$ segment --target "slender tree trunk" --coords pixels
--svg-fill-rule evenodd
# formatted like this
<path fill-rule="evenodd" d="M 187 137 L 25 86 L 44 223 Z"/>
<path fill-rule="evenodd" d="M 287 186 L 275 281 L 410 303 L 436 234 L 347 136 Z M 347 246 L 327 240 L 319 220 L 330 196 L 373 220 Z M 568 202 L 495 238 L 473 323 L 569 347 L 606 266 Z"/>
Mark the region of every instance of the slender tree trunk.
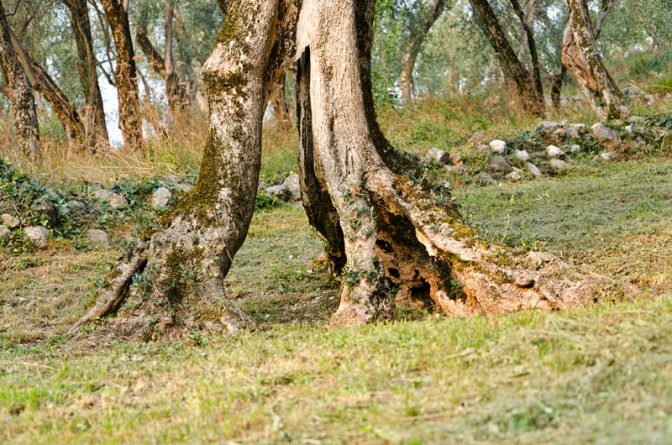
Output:
<path fill-rule="evenodd" d="M 116 50 L 116 67 L 114 73 L 115 82 L 119 103 L 119 114 L 120 128 L 126 144 L 132 148 L 139 149 L 143 147 L 142 120 L 139 103 L 139 92 L 137 82 L 137 70 L 135 60 L 135 54 L 132 41 L 127 11 L 123 3 L 118 0 L 101 0 L 107 20 L 110 26 Z"/>
<path fill-rule="evenodd" d="M 285 82 L 285 76 L 283 75 L 276 84 L 272 86 L 269 99 L 274 122 L 285 123 L 291 121 L 286 99 Z"/>
<path fill-rule="evenodd" d="M 109 148 L 109 139 L 106 124 L 104 108 L 96 67 L 97 63 L 93 47 L 93 41 L 86 0 L 63 0 L 70 12 L 71 24 L 77 47 L 78 57 L 78 70 L 80 81 L 85 97 L 84 120 L 87 147 L 92 151 L 99 149 L 105 150 Z"/>
<path fill-rule="evenodd" d="M 376 121 L 373 103 L 370 60 L 373 31 L 374 0 L 305 0 L 299 15 L 294 0 L 229 0 L 223 30 L 237 30 L 222 33 L 203 71 L 210 98 L 210 132 L 196 189 L 168 216 L 165 228 L 140 243 L 117 265 L 93 308 L 75 328 L 117 310 L 118 317 L 110 322 L 117 330 L 143 336 L 235 324 L 235 306 L 223 296 L 222 280 L 246 234 L 253 210 L 260 165 L 261 123 L 270 88 L 284 70 L 286 58 L 293 55 L 297 64 L 297 87 L 303 198 L 310 220 L 329 242 L 329 253 L 335 269 L 342 270 L 341 301 L 332 324 L 356 324 L 391 317 L 396 307 L 419 309 L 430 308 L 450 314 L 495 313 L 531 308 L 563 308 L 589 301 L 601 292 L 607 280 L 575 271 L 550 254 L 518 254 L 478 241 L 472 229 L 465 225 L 446 191 L 425 179 L 418 183 L 410 178 L 425 177 L 416 158 L 398 152 L 386 141 Z M 129 296 L 131 281 L 136 283 Z"/>
<path fill-rule="evenodd" d="M 0 1 L 0 66 L 7 85 L 7 93 L 12 106 L 17 134 L 22 151 L 32 160 L 37 160 L 40 156 L 39 128 L 35 102 L 32 89 L 24 71 L 13 49 L 10 26 L 6 18 L 3 6 Z"/>
<path fill-rule="evenodd" d="M 448 2 L 447 0 L 432 0 L 430 5 L 424 8 L 420 7 L 415 16 L 411 17 L 410 25 L 406 37 L 403 42 L 400 56 L 402 69 L 399 77 L 402 102 L 406 103 L 410 102 L 414 93 L 414 85 L 413 74 L 419 53 L 426 38 L 431 28 L 440 17 L 445 9 Z"/>
<path fill-rule="evenodd" d="M 561 100 L 562 86 L 566 75 L 567 69 L 565 65 L 561 63 L 560 70 L 554 75 L 551 90 L 551 98 L 553 106 L 556 110 L 560 110 L 561 106 Z"/>
<path fill-rule="evenodd" d="M 476 21 L 490 42 L 496 54 L 505 77 L 509 79 L 515 86 L 516 92 L 523 105 L 534 114 L 541 116 L 545 114 L 544 96 L 539 96 L 533 77 L 518 58 L 499 23 L 492 8 L 487 0 L 470 0 L 475 15 Z"/>
<path fill-rule="evenodd" d="M 562 59 L 563 63 L 579 85 L 583 93 L 601 119 L 623 118 L 628 116 L 630 112 L 616 83 L 606 69 L 596 47 L 596 39 L 598 34 L 593 28 L 588 7 L 585 0 L 568 0 L 570 11 L 570 19 L 563 38 Z M 606 14 L 598 21 L 597 31 L 601 30 Z"/>
<path fill-rule="evenodd" d="M 542 82 L 540 63 L 533 31 L 531 24 L 521 6 L 518 0 L 510 0 L 514 10 L 520 21 L 525 33 L 532 64 L 532 71 L 537 97 L 541 98 L 542 102 L 544 99 L 544 92 Z"/>
<path fill-rule="evenodd" d="M 14 50 L 33 89 L 39 93 L 51 106 L 63 128 L 69 141 L 79 143 L 84 143 L 85 139 L 85 127 L 83 122 L 76 107 L 66 96 L 45 70 L 26 52 L 10 28 L 10 33 Z"/>

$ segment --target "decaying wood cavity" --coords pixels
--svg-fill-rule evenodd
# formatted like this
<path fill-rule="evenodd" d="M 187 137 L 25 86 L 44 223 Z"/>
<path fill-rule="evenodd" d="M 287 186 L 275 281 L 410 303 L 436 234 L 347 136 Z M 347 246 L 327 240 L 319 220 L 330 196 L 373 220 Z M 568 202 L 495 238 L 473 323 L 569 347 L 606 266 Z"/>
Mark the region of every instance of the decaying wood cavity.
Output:
<path fill-rule="evenodd" d="M 304 1 L 297 34 L 297 82 L 300 96 L 309 96 L 309 109 L 301 99 L 299 113 L 312 116 L 311 125 L 301 124 L 301 141 L 305 151 L 303 160 L 313 158 L 313 166 L 302 165 L 302 169 L 314 173 L 314 178 L 303 181 L 305 202 L 309 200 L 311 221 L 323 235 L 327 224 L 333 225 L 334 212 L 343 233 L 339 236 L 326 236 L 330 241 L 330 253 L 343 251 L 346 261 L 342 276 L 341 303 L 331 322 L 335 324 L 363 323 L 391 316 L 397 308 L 414 309 L 432 307 L 438 311 L 456 315 L 466 315 L 479 312 L 498 313 L 521 309 L 569 307 L 587 302 L 609 286 L 609 281 L 596 275 L 580 273 L 550 254 L 518 254 L 477 240 L 475 232 L 463 223 L 455 206 L 441 190 L 408 179 L 422 167 L 392 149 L 382 135 L 375 120 L 370 86 L 370 42 L 373 2 L 366 0 Z M 320 207 L 325 218 L 315 225 L 310 208 Z M 315 194 L 317 186 L 327 193 Z M 305 83 L 309 83 L 309 95 L 305 91 Z"/>
<path fill-rule="evenodd" d="M 340 307 L 331 319 L 334 325 L 359 324 L 393 317 L 398 310 L 432 310 L 453 315 L 492 314 L 535 308 L 551 309 L 578 306 L 600 295 L 612 285 L 607 279 L 575 270 L 552 255 L 541 253 L 517 254 L 505 248 L 487 245 L 464 223 L 446 188 L 426 178 L 424 165 L 410 155 L 395 150 L 384 137 L 376 121 L 371 86 L 370 56 L 373 28 L 374 0 L 278 0 L 272 1 L 232 0 L 226 4 L 225 22 L 214 49 L 202 71 L 210 102 L 210 130 L 196 188 L 169 213 L 161 230 L 139 242 L 119 261 L 90 311 L 73 329 L 115 312 L 117 316 L 106 323 L 118 335 L 146 338 L 175 335 L 199 328 L 214 331 L 238 329 L 244 317 L 224 294 L 223 279 L 245 238 L 252 217 L 260 167 L 262 122 L 270 91 L 290 60 L 296 64 L 298 120 L 300 135 L 299 158 L 303 202 L 311 224 L 326 238 L 331 267 L 341 276 Z"/>

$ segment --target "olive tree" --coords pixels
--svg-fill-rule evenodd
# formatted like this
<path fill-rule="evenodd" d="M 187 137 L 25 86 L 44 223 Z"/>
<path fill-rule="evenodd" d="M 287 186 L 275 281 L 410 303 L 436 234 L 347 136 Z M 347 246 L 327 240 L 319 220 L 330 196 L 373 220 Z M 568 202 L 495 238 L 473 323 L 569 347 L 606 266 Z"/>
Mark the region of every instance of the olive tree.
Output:
<path fill-rule="evenodd" d="M 290 62 L 296 65 L 298 122 L 300 134 L 299 157 L 303 203 L 310 221 L 326 239 L 331 264 L 341 276 L 340 306 L 332 318 L 332 324 L 359 324 L 392 317 L 395 308 L 431 308 L 452 315 L 466 315 L 480 312 L 497 313 L 530 308 L 560 308 L 580 304 L 598 296 L 608 282 L 603 278 L 575 270 L 548 253 L 518 253 L 482 242 L 464 221 L 445 188 L 428 179 L 433 176 L 417 159 L 390 146 L 376 121 L 373 103 L 370 60 L 375 0 L 231 0 L 226 6 L 224 25 L 202 72 L 210 103 L 209 134 L 195 190 L 176 205 L 157 231 L 137 241 L 111 272 L 92 309 L 76 324 L 75 329 L 103 316 L 117 313 L 104 324 L 116 334 L 145 338 L 177 335 L 195 329 L 238 329 L 244 317 L 226 296 L 222 282 L 247 234 L 254 207 L 260 169 L 262 121 L 271 88 Z"/>

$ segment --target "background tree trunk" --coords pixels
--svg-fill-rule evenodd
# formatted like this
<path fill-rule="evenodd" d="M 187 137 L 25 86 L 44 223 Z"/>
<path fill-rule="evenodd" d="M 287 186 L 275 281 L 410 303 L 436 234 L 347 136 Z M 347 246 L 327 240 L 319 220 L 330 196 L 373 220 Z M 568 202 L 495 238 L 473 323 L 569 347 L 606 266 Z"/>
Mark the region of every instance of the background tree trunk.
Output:
<path fill-rule="evenodd" d="M 142 120 L 139 103 L 139 92 L 137 82 L 137 70 L 135 62 L 135 57 L 127 11 L 122 3 L 118 0 L 101 0 L 107 20 L 111 29 L 116 51 L 116 67 L 114 73 L 115 84 L 119 102 L 119 114 L 120 128 L 126 144 L 132 148 L 138 149 L 143 147 Z"/>
<path fill-rule="evenodd" d="M 17 134 L 22 151 L 32 160 L 37 160 L 40 156 L 39 129 L 35 101 L 29 82 L 13 49 L 10 26 L 7 20 L 3 6 L 0 1 L 0 66 L 7 85 L 7 93 L 12 106 Z"/>
<path fill-rule="evenodd" d="M 280 123 L 287 123 L 291 120 L 286 100 L 285 80 L 285 76 L 283 75 L 276 84 L 272 86 L 269 98 L 269 101 L 274 121 Z"/>
<path fill-rule="evenodd" d="M 532 67 L 533 78 L 537 96 L 539 98 L 543 101 L 544 99 L 544 93 L 542 81 L 540 63 L 532 26 L 521 6 L 518 0 L 510 0 L 513 8 L 520 21 L 524 31 L 529 50 Z"/>
<path fill-rule="evenodd" d="M 93 48 L 93 41 L 86 0 L 63 0 L 70 12 L 70 18 L 78 54 L 78 72 L 85 99 L 84 120 L 87 145 L 92 152 L 99 148 L 105 150 L 109 148 L 109 139 L 106 124 L 104 108 L 96 67 L 97 63 Z"/>
<path fill-rule="evenodd" d="M 544 96 L 539 96 L 533 77 L 518 58 L 499 23 L 492 8 L 487 0 L 470 0 L 475 16 L 476 21 L 490 42 L 494 50 L 503 72 L 504 76 L 514 84 L 518 97 L 522 103 L 526 107 L 534 114 L 541 116 L 545 114 Z"/>
<path fill-rule="evenodd" d="M 448 0 L 432 0 L 428 7 L 420 6 L 416 14 L 411 17 L 406 37 L 402 43 L 400 58 L 402 68 L 399 79 L 400 83 L 401 97 L 403 103 L 408 103 L 414 94 L 414 86 L 413 73 L 419 53 L 426 38 L 431 28 L 440 17 L 446 8 Z"/>
<path fill-rule="evenodd" d="M 628 116 L 630 112 L 617 85 L 606 69 L 596 47 L 596 33 L 594 32 L 586 0 L 568 0 L 570 11 L 570 19 L 563 38 L 562 59 L 563 63 L 576 81 L 598 115 L 602 119 L 624 118 Z M 606 17 L 604 13 L 602 20 L 598 18 L 599 32 Z"/>

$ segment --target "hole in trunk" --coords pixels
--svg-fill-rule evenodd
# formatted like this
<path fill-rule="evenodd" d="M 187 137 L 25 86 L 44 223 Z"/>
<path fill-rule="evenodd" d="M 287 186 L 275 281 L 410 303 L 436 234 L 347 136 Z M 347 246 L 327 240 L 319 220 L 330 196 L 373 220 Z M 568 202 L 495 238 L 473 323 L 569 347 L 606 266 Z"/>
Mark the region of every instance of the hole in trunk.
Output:
<path fill-rule="evenodd" d="M 381 250 L 387 253 L 389 253 L 393 251 L 392 246 L 386 241 L 382 239 L 377 239 L 376 244 Z"/>
<path fill-rule="evenodd" d="M 392 277 L 398 279 L 400 276 L 399 272 L 397 269 L 393 268 L 389 268 L 388 270 L 388 274 Z"/>

